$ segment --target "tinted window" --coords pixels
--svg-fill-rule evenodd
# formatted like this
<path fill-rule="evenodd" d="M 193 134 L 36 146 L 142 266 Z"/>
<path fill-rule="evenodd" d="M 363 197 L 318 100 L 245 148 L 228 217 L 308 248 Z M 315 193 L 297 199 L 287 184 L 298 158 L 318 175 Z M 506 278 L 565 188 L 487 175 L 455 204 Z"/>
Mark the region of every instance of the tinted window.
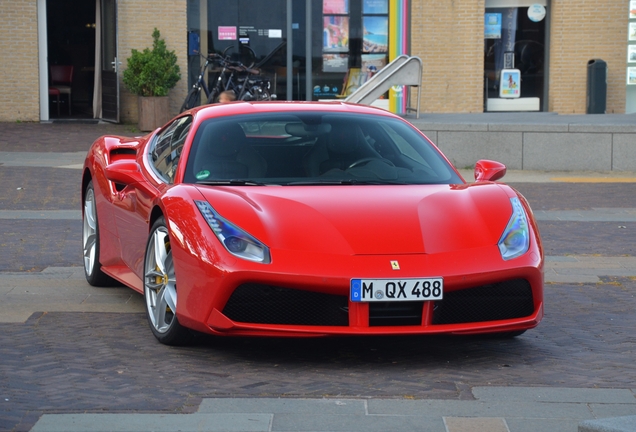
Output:
<path fill-rule="evenodd" d="M 174 180 L 174 177 L 183 146 L 192 122 L 192 117 L 186 116 L 176 120 L 157 135 L 153 144 L 150 149 L 150 159 L 157 173 L 171 184 Z"/>
<path fill-rule="evenodd" d="M 212 119 L 202 123 L 194 139 L 185 175 L 185 182 L 220 183 L 231 181 L 286 185 L 314 183 L 337 184 L 347 183 L 366 184 L 401 184 L 462 183 L 460 179 L 435 147 L 428 142 L 416 129 L 400 119 L 381 116 L 340 113 L 301 112 L 246 115 Z"/>

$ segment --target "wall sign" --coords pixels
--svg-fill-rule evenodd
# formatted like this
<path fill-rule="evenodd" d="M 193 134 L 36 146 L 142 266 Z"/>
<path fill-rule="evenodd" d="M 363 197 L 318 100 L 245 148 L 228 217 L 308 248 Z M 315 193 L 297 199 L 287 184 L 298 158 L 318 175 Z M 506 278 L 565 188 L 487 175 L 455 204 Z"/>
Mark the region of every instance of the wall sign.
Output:
<path fill-rule="evenodd" d="M 540 4 L 532 4 L 528 9 L 528 17 L 531 21 L 535 22 L 539 22 L 543 20 L 544 19 L 546 14 L 546 10 L 544 6 Z"/>
<path fill-rule="evenodd" d="M 221 40 L 236 40 L 237 38 L 237 27 L 235 26 L 219 26 L 218 29 L 218 39 Z"/>

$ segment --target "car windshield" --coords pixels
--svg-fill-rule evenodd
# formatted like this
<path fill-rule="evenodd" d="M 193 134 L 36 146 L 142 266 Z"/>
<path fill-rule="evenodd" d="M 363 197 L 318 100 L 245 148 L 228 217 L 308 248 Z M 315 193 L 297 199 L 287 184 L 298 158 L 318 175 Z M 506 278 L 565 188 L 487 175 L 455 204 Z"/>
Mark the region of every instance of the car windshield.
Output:
<path fill-rule="evenodd" d="M 449 184 L 463 182 L 437 150 L 410 125 L 399 119 L 382 116 L 328 112 L 295 112 L 286 113 L 254 114 L 210 119 L 202 123 L 195 135 L 183 182 L 218 185 L 283 185 L 287 186 L 315 184 L 337 185 L 344 184 Z"/>

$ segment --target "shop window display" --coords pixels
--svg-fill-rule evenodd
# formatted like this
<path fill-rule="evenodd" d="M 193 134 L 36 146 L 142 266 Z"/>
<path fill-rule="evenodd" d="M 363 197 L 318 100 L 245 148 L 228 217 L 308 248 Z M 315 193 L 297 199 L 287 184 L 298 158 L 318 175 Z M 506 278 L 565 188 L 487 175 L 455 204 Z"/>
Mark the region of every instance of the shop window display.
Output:
<path fill-rule="evenodd" d="M 485 56 L 484 87 L 485 111 L 496 110 L 520 111 L 529 110 L 544 111 L 545 51 L 545 21 L 546 8 L 539 4 L 534 4 L 526 7 L 508 7 L 486 8 L 484 19 Z M 505 71 L 518 71 L 520 78 L 518 92 L 511 92 L 507 82 L 502 81 Z M 501 99 L 517 97 L 519 102 L 509 103 L 504 109 L 497 102 Z"/>

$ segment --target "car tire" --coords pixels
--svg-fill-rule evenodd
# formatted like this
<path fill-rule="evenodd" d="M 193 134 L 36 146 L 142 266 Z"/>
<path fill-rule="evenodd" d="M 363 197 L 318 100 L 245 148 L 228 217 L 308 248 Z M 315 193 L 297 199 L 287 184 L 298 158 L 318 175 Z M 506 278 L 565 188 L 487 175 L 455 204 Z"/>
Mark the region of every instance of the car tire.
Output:
<path fill-rule="evenodd" d="M 144 264 L 144 294 L 147 318 L 152 332 L 160 343 L 173 346 L 189 344 L 193 337 L 193 332 L 181 325 L 176 317 L 177 297 L 177 286 L 173 260 L 167 226 L 164 217 L 160 217 L 152 226 L 146 248 Z"/>
<path fill-rule="evenodd" d="M 82 245 L 85 276 L 88 283 L 93 286 L 115 286 L 119 284 L 116 281 L 101 271 L 100 258 L 100 235 L 94 188 L 91 180 L 86 187 L 84 195 L 82 226 Z"/>

